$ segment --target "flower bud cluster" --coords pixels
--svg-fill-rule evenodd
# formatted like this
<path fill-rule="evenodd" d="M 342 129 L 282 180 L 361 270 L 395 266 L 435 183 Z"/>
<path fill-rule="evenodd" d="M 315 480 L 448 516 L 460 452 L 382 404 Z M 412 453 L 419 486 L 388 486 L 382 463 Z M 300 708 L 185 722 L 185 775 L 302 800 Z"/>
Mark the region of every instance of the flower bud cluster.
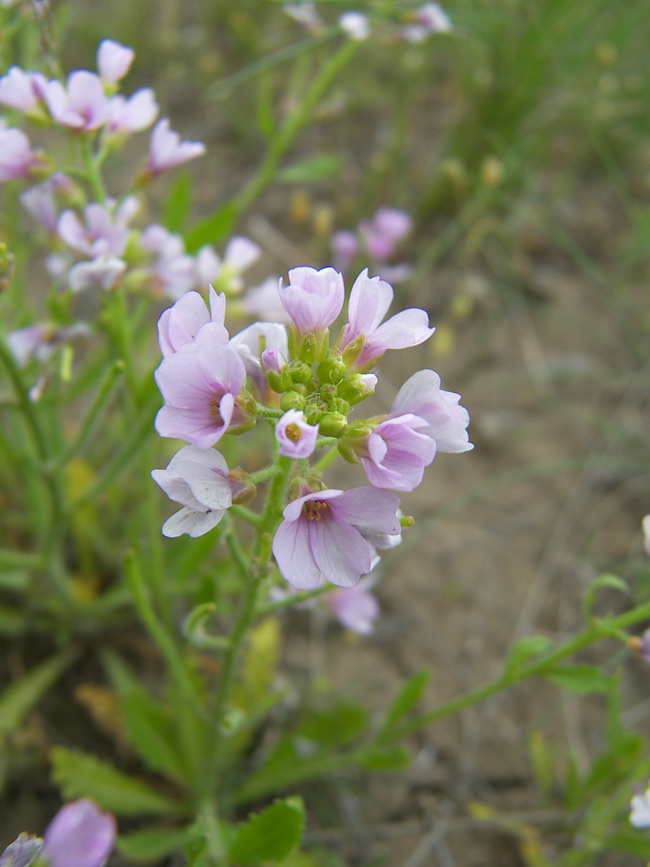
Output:
<path fill-rule="evenodd" d="M 197 292 L 188 292 L 160 317 L 158 328 L 163 359 L 154 376 L 165 401 L 154 422 L 159 434 L 188 442 L 165 469 L 153 471 L 154 480 L 183 508 L 163 526 L 164 535 L 199 535 L 216 526 L 240 492 L 223 456 L 211 448 L 227 434 L 242 434 L 260 421 L 271 424 L 279 456 L 294 460 L 297 474 L 289 485 L 289 500 L 271 546 L 280 574 L 298 590 L 314 589 L 324 579 L 343 588 L 353 587 L 375 566 L 377 551 L 397 544 L 401 537 L 400 498 L 393 492 L 414 490 L 437 451 L 462 452 L 472 448 L 466 431 L 470 416 L 459 404 L 459 395 L 440 389 L 440 377 L 432 370 L 420 370 L 402 386 L 387 414 L 368 418 L 353 417 L 359 404 L 374 391 L 378 376 L 370 370 L 388 350 L 416 346 L 433 334 L 426 311 L 412 307 L 384 320 L 394 295 L 390 284 L 362 270 L 350 290 L 346 321 L 334 339 L 330 332 L 346 301 L 343 276 L 333 268 L 298 267 L 289 271 L 286 285 L 281 280 L 275 289 L 289 322 L 257 322 L 230 338 L 225 322 L 226 298 L 211 287 L 208 306 Z M 327 488 L 310 461 L 320 447 L 331 447 L 363 470 L 369 485 L 343 490 Z M 252 484 L 236 477 L 250 498 Z"/>

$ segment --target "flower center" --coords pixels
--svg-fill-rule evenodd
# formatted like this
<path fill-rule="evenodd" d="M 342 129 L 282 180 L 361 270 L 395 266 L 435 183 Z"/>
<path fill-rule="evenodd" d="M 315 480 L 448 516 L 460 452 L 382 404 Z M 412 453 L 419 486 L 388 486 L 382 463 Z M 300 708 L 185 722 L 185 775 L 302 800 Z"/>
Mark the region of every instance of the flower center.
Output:
<path fill-rule="evenodd" d="M 286 426 L 285 433 L 286 437 L 294 443 L 296 443 L 300 440 L 301 432 L 299 427 L 296 423 L 292 423 Z"/>
<path fill-rule="evenodd" d="M 209 412 L 210 414 L 218 424 L 223 424 L 223 420 L 220 414 L 220 399 L 215 397 L 210 401 L 210 405 Z"/>
<path fill-rule="evenodd" d="M 307 518 L 312 521 L 319 521 L 321 518 L 321 512 L 326 512 L 329 508 L 329 504 L 325 501 L 307 501 L 304 506 L 304 512 Z"/>

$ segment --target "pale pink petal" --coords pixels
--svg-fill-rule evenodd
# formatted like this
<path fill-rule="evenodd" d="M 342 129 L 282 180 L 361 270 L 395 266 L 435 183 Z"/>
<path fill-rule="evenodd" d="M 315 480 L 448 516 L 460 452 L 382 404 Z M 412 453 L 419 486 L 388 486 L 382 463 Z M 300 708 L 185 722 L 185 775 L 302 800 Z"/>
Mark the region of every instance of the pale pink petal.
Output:
<path fill-rule="evenodd" d="M 321 571 L 314 558 L 309 537 L 308 520 L 284 520 L 275 534 L 272 545 L 273 555 L 284 578 L 294 587 L 299 590 L 309 590 L 318 587 L 321 582 Z"/>

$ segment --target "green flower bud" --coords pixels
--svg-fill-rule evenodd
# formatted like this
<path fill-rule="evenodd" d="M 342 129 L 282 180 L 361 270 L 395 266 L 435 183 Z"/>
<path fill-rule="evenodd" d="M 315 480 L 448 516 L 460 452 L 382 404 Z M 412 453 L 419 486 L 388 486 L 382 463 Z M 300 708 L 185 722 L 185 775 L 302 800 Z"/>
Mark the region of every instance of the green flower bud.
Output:
<path fill-rule="evenodd" d="M 319 423 L 319 432 L 322 436 L 331 437 L 338 437 L 344 432 L 347 427 L 347 420 L 346 416 L 338 412 L 327 412 L 322 417 Z"/>
<path fill-rule="evenodd" d="M 284 366 L 280 371 L 271 370 L 271 369 L 265 371 L 265 378 L 270 388 L 276 393 L 281 394 L 291 388 L 292 384 L 292 380 L 291 373 L 288 366 Z"/>
<path fill-rule="evenodd" d="M 281 395 L 280 406 L 283 412 L 293 409 L 302 410 L 305 405 L 305 397 L 296 390 L 290 390 Z"/>
<path fill-rule="evenodd" d="M 347 415 L 350 410 L 350 404 L 346 401 L 340 398 L 336 397 L 328 401 L 328 411 L 337 412 L 347 417 Z"/>
<path fill-rule="evenodd" d="M 292 361 L 290 368 L 290 372 L 291 378 L 294 383 L 300 383 L 307 386 L 312 380 L 312 370 L 310 365 L 299 360 Z"/>
<path fill-rule="evenodd" d="M 327 330 L 318 336 L 311 333 L 302 336 L 296 335 L 289 335 L 293 338 L 290 342 L 289 347 L 293 356 L 308 365 L 319 362 L 326 357 L 329 347 L 329 331 Z M 294 330 L 290 328 L 290 333 Z"/>
<path fill-rule="evenodd" d="M 337 387 L 337 395 L 353 405 L 363 400 L 374 392 L 376 381 L 376 377 L 369 375 L 354 374 L 345 378 Z"/>
<path fill-rule="evenodd" d="M 317 376 L 321 384 L 337 384 L 344 378 L 347 372 L 347 368 L 341 357 L 329 357 L 319 363 L 317 370 Z"/>

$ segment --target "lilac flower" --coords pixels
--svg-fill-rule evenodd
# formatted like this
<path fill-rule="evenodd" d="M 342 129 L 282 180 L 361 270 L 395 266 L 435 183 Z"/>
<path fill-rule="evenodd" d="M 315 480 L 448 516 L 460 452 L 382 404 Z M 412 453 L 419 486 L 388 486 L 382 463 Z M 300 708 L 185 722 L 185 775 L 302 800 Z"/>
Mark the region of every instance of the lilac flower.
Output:
<path fill-rule="evenodd" d="M 179 298 L 173 306 L 163 311 L 158 321 L 158 333 L 160 349 L 164 357 L 171 356 L 187 344 L 193 342 L 198 332 L 203 325 L 209 322 L 213 322 L 220 326 L 222 330 L 215 330 L 215 336 L 221 336 L 220 342 L 228 343 L 228 333 L 224 325 L 225 315 L 225 297 L 223 293 L 218 295 L 211 285 L 209 291 L 209 310 L 199 292 L 191 291 L 186 293 Z"/>
<path fill-rule="evenodd" d="M 244 363 L 247 375 L 251 377 L 259 394 L 264 395 L 266 388 L 266 381 L 261 364 L 261 355 L 264 350 L 274 349 L 284 358 L 288 358 L 287 337 L 287 331 L 283 324 L 271 322 L 257 322 L 246 328 L 231 338 L 230 345 L 238 352 Z"/>
<path fill-rule="evenodd" d="M 340 313 L 343 304 L 345 292 L 342 275 L 330 267 L 319 270 L 309 267 L 297 267 L 288 272 L 289 284 L 283 287 L 280 280 L 279 289 L 281 302 L 298 332 L 302 334 L 320 334 L 332 324 Z"/>
<path fill-rule="evenodd" d="M 428 3 L 415 10 L 412 17 L 413 23 L 406 26 L 402 29 L 402 36 L 408 41 L 412 43 L 420 43 L 433 34 L 440 32 L 449 32 L 452 28 L 451 21 L 446 13 L 436 2 Z"/>
<path fill-rule="evenodd" d="M 278 290 L 278 277 L 269 277 L 259 286 L 249 289 L 245 293 L 238 301 L 238 307 L 242 312 L 264 320 L 288 323 L 290 319 L 282 303 Z"/>
<path fill-rule="evenodd" d="M 427 421 L 413 414 L 406 414 L 393 418 L 388 418 L 380 423 L 365 437 L 359 438 L 351 437 L 347 440 L 359 458 L 369 481 L 374 487 L 406 491 L 411 491 L 421 483 L 425 467 L 432 463 L 436 450 L 436 442 L 419 430 L 427 426 Z"/>
<path fill-rule="evenodd" d="M 368 635 L 373 631 L 374 623 L 380 612 L 379 604 L 376 598 L 370 591 L 374 584 L 373 578 L 369 576 L 361 579 L 356 586 L 349 588 L 339 588 L 327 596 L 327 601 L 339 622 L 346 628 L 361 635 Z"/>
<path fill-rule="evenodd" d="M 101 867 L 112 850 L 115 842 L 116 832 L 116 824 L 113 816 L 102 812 L 91 799 L 82 799 L 62 806 L 44 833 L 43 854 L 47 856 L 49 867 Z"/>
<path fill-rule="evenodd" d="M 27 177 L 31 170 L 37 166 L 41 161 L 38 155 L 34 152 L 26 135 L 20 130 L 16 128 L 0 128 L 0 182 Z"/>
<path fill-rule="evenodd" d="M 104 92 L 102 80 L 95 74 L 85 70 L 78 70 L 69 74 L 65 87 L 57 80 L 50 80 L 45 87 L 45 100 L 53 119 L 62 125 L 77 130 L 95 130 L 109 121 L 110 113 L 109 101 Z"/>
<path fill-rule="evenodd" d="M 189 291 L 197 287 L 195 258 L 185 253 L 184 241 L 180 236 L 169 232 L 162 226 L 153 223 L 141 233 L 137 243 L 145 251 L 153 254 L 155 258 L 145 271 L 148 278 L 154 285 L 155 289 L 170 298 L 176 300 Z"/>
<path fill-rule="evenodd" d="M 18 365 L 23 368 L 32 358 L 44 363 L 50 357 L 58 345 L 73 337 L 90 335 L 90 330 L 85 324 L 79 323 L 59 328 L 49 323 L 40 323 L 9 332 L 7 336 L 7 343 Z"/>
<path fill-rule="evenodd" d="M 323 25 L 322 19 L 319 15 L 313 2 L 309 2 L 305 0 L 305 2 L 295 3 L 284 3 L 282 7 L 285 13 L 308 31 L 315 33 L 321 29 Z"/>
<path fill-rule="evenodd" d="M 289 409 L 275 425 L 275 436 L 279 446 L 278 452 L 282 455 L 294 459 L 306 459 L 313 453 L 318 435 L 318 425 L 314 426 L 307 423 L 304 419 L 302 411 Z"/>
<path fill-rule="evenodd" d="M 182 439 L 200 448 L 207 448 L 219 440 L 231 425 L 242 423 L 246 419 L 236 403 L 237 396 L 244 383 L 246 373 L 243 362 L 234 348 L 221 342 L 223 328 L 217 323 L 209 322 L 200 329 L 194 341 L 185 345 L 178 352 L 163 359 L 155 374 L 155 380 L 167 404 L 158 411 L 155 422 L 156 431 L 162 436 Z"/>
<path fill-rule="evenodd" d="M 340 15 L 338 22 L 345 34 L 351 39 L 355 41 L 365 41 L 370 35 L 370 29 L 368 17 L 361 13 L 353 11 L 347 11 Z"/>
<path fill-rule="evenodd" d="M 644 546 L 647 554 L 650 556 L 650 515 L 646 515 L 642 520 L 642 528 L 644 536 Z"/>
<path fill-rule="evenodd" d="M 98 46 L 96 61 L 99 74 L 103 82 L 110 85 L 115 84 L 123 78 L 128 72 L 134 57 L 134 50 L 109 39 L 103 39 Z"/>
<path fill-rule="evenodd" d="M 341 271 L 347 271 L 358 255 L 360 250 L 359 242 L 355 233 L 348 230 L 341 230 L 333 234 L 330 240 L 335 268 Z"/>
<path fill-rule="evenodd" d="M 384 207 L 379 209 L 371 219 L 363 221 L 359 224 L 359 231 L 364 241 L 367 252 L 372 259 L 382 261 L 390 258 L 395 251 L 397 244 L 411 231 L 413 222 L 409 214 L 396 208 Z"/>
<path fill-rule="evenodd" d="M 242 236 L 234 236 L 227 244 L 223 259 L 208 245 L 201 248 L 196 256 L 197 280 L 198 284 L 215 283 L 218 288 L 229 293 L 237 293 L 243 288 L 244 284 L 241 274 L 251 266 L 259 257 L 261 253 L 260 247 L 252 241 Z"/>
<path fill-rule="evenodd" d="M 47 81 L 41 73 L 26 72 L 18 67 L 12 66 L 5 75 L 0 78 L 0 103 L 28 114 L 38 115 L 41 113 L 42 97 Z"/>
<path fill-rule="evenodd" d="M 372 564 L 371 550 L 362 532 L 400 534 L 400 525 L 396 513 L 400 500 L 395 494 L 367 487 L 344 491 L 333 489 L 310 493 L 293 501 L 283 511 L 283 520 L 274 537 L 272 548 L 279 570 L 285 579 L 298 590 L 315 589 L 323 578 L 338 586 L 351 587 L 357 584 L 361 575 L 369 572 Z"/>
<path fill-rule="evenodd" d="M 168 118 L 162 118 L 154 128 L 150 139 L 149 154 L 146 168 L 152 177 L 156 177 L 163 172 L 174 167 L 204 154 L 205 146 L 199 142 L 181 141 L 179 134 L 169 128 L 169 122 Z"/>
<path fill-rule="evenodd" d="M 111 97 L 109 105 L 109 117 L 107 127 L 108 135 L 116 135 L 120 133 L 130 133 L 142 131 L 150 126 L 156 118 L 159 109 L 152 88 L 145 87 L 138 90 L 128 98 L 118 94 Z"/>
<path fill-rule="evenodd" d="M 417 372 L 409 378 L 399 391 L 392 405 L 389 417 L 395 419 L 402 415 L 411 413 L 425 420 L 428 426 L 420 431 L 435 440 L 437 451 L 455 453 L 471 450 L 474 446 L 468 440 L 467 427 L 469 423 L 469 415 L 466 409 L 459 405 L 460 395 L 440 389 L 440 376 L 433 371 L 425 369 Z"/>
<path fill-rule="evenodd" d="M 92 288 L 97 288 L 105 291 L 115 288 L 120 278 L 127 268 L 126 263 L 118 257 L 108 254 L 101 254 L 90 261 L 80 262 L 71 267 L 68 273 L 67 280 L 70 290 L 75 293 Z"/>
<path fill-rule="evenodd" d="M 57 191 L 68 189 L 71 185 L 68 177 L 60 173 L 56 173 L 46 180 L 29 188 L 20 194 L 21 203 L 34 219 L 51 235 L 56 234 L 58 209 L 55 195 Z"/>
<path fill-rule="evenodd" d="M 428 316 L 425 310 L 414 308 L 401 311 L 382 324 L 383 319 L 393 298 L 393 288 L 378 277 L 368 278 L 368 270 L 364 269 L 357 278 L 352 288 L 348 306 L 349 323 L 344 326 L 338 346 L 342 351 L 353 342 L 359 340 L 360 348 L 356 357 L 351 360 L 351 368 L 360 371 L 368 368 L 389 349 L 407 348 L 420 344 L 429 338 L 435 329 L 428 327 Z"/>
<path fill-rule="evenodd" d="M 186 533 L 192 537 L 198 537 L 212 529 L 220 522 L 227 509 L 232 505 L 232 496 L 244 488 L 244 483 L 229 479 L 227 462 L 219 452 L 211 448 L 203 449 L 190 445 L 180 449 L 173 457 L 165 470 L 153 470 L 151 474 L 154 480 L 165 492 L 170 499 L 180 504 L 184 507 L 168 519 L 162 527 L 162 534 L 168 537 L 176 537 Z"/>
<path fill-rule="evenodd" d="M 650 827 L 650 787 L 642 794 L 638 794 L 632 797 L 631 802 L 630 824 L 635 828 L 645 828 Z"/>
<path fill-rule="evenodd" d="M 137 208 L 137 200 L 133 197 L 129 197 L 116 209 L 109 202 L 107 207 L 94 202 L 84 208 L 84 225 L 75 212 L 69 209 L 62 212 L 57 221 L 58 234 L 67 246 L 91 258 L 106 255 L 121 256 L 125 249 L 129 234 L 127 225 Z"/>

